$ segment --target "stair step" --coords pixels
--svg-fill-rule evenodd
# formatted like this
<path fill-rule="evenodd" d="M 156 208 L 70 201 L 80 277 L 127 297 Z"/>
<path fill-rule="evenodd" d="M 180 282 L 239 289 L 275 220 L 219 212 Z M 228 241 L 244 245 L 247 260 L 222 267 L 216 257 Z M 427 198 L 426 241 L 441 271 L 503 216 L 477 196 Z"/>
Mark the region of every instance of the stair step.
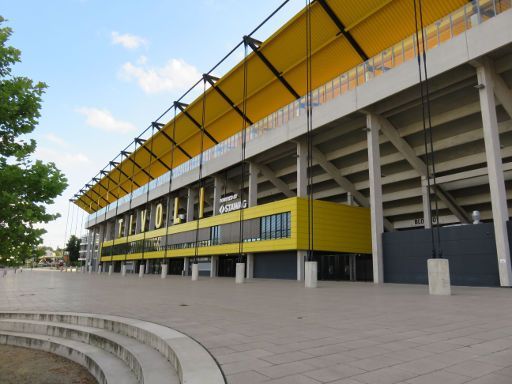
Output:
<path fill-rule="evenodd" d="M 194 384 L 225 384 L 226 382 L 220 367 L 206 349 L 190 337 L 173 329 L 157 324 L 141 320 L 109 315 L 69 312 L 24 312 L 0 311 L 0 319 L 11 320 L 29 320 L 41 322 L 49 322 L 61 324 L 68 324 L 103 330 L 107 332 L 128 337 L 156 350 L 166 359 L 177 374 L 181 383 Z"/>
<path fill-rule="evenodd" d="M 179 379 L 173 367 L 157 350 L 130 337 L 98 328 L 66 323 L 16 319 L 0 319 L 0 330 L 15 332 L 54 336 L 89 344 L 100 348 L 115 355 L 126 363 L 134 373 L 139 383 L 150 384 L 179 384 Z"/>
<path fill-rule="evenodd" d="M 5 331 L 0 331 L 0 344 L 24 347 L 40 350 L 56 354 L 73 361 L 85 367 L 95 377 L 99 384 L 115 384 L 119 383 L 128 384 L 138 384 L 137 380 L 135 376 L 128 366 L 122 361 L 110 353 L 91 345 L 76 341 L 58 337 Z"/>

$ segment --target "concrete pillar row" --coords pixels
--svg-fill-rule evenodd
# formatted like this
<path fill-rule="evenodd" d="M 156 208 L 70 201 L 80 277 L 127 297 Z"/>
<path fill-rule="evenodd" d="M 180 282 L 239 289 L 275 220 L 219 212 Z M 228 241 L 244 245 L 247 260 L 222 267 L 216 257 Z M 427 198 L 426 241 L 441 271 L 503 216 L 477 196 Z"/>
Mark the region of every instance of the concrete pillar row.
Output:
<path fill-rule="evenodd" d="M 369 176 L 370 198 L 371 231 L 372 247 L 373 279 L 375 284 L 383 283 L 384 279 L 383 258 L 383 252 L 382 237 L 384 230 L 383 205 L 381 175 L 381 168 L 380 145 L 379 141 L 380 123 L 377 117 L 373 114 L 369 113 L 367 116 L 367 142 L 368 154 Z"/>
<path fill-rule="evenodd" d="M 494 94 L 494 79 L 493 81 L 494 69 L 492 63 L 488 58 L 484 58 L 477 70 L 478 81 L 481 86 L 479 90 L 480 103 L 483 126 L 483 133 L 491 199 L 492 211 L 499 271 L 500 285 L 506 287 L 512 286 L 512 274 L 508 232 L 507 233 L 508 211 L 507 200 L 502 163 L 499 132 L 496 109 L 496 104 Z"/>

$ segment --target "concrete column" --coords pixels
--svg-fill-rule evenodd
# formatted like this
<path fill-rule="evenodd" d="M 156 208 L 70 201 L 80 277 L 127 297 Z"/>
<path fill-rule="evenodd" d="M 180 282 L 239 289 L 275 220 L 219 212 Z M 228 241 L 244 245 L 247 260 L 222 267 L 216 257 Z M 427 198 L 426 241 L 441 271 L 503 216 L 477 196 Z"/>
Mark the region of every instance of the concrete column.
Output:
<path fill-rule="evenodd" d="M 187 202 L 186 213 L 186 221 L 189 222 L 194 220 L 194 206 L 196 198 L 197 192 L 192 188 L 188 188 Z"/>
<path fill-rule="evenodd" d="M 161 278 L 164 279 L 167 277 L 168 271 L 168 264 L 161 264 Z"/>
<path fill-rule="evenodd" d="M 145 269 L 145 273 L 148 274 L 150 273 L 150 261 L 148 258 L 146 261 Z"/>
<path fill-rule="evenodd" d="M 427 229 L 431 228 L 431 213 L 432 215 L 431 208 L 427 180 L 428 179 L 424 176 L 421 177 L 422 187 L 422 196 L 423 210 L 424 228 Z"/>
<path fill-rule="evenodd" d="M 237 284 L 241 284 L 244 283 L 245 279 L 245 263 L 236 263 L 236 272 L 235 281 Z"/>
<path fill-rule="evenodd" d="M 308 167 L 308 157 L 307 144 L 305 140 L 300 140 L 302 141 L 297 142 L 297 163 L 296 167 L 297 171 L 297 197 L 301 197 L 303 198 L 307 197 L 307 187 L 308 181 L 307 177 Z M 302 282 L 305 278 L 305 262 L 307 251 L 303 250 L 297 250 L 297 280 Z"/>
<path fill-rule="evenodd" d="M 139 267 L 139 278 L 142 278 L 144 274 L 145 268 L 144 264 L 141 263 Z"/>
<path fill-rule="evenodd" d="M 211 264 L 210 277 L 217 277 L 217 272 L 219 256 L 211 256 Z"/>
<path fill-rule="evenodd" d="M 111 276 L 113 272 L 114 266 L 112 262 L 109 265 L 108 271 L 108 275 Z"/>
<path fill-rule="evenodd" d="M 498 261 L 498 266 L 501 286 L 512 286 L 512 275 L 509 242 L 507 230 L 508 212 L 507 202 L 501 155 L 500 142 L 494 95 L 494 83 L 492 75 L 493 71 L 492 64 L 488 59 L 484 59 L 483 64 L 477 68 L 478 81 L 483 87 L 479 87 L 480 100 L 487 165 L 491 199 L 494 229 Z"/>
<path fill-rule="evenodd" d="M 198 280 L 199 272 L 198 265 L 197 263 L 193 263 L 192 266 L 192 274 L 191 279 L 192 281 L 196 281 Z"/>
<path fill-rule="evenodd" d="M 97 270 L 98 274 L 101 274 L 102 272 L 102 268 L 103 268 L 102 264 L 99 264 Z"/>
<path fill-rule="evenodd" d="M 367 141 L 368 153 L 369 175 L 370 197 L 371 221 L 372 252 L 373 272 L 373 277 L 374 283 L 383 283 L 383 260 L 382 235 L 384 231 L 383 218 L 383 209 L 382 192 L 381 175 L 380 152 L 379 137 L 380 125 L 376 116 L 372 114 L 367 114 Z"/>
<path fill-rule="evenodd" d="M 309 262 L 305 262 L 305 287 L 308 288 L 317 288 L 317 262 L 315 261 L 307 261 Z"/>
<path fill-rule="evenodd" d="M 249 164 L 249 172 L 248 195 L 248 207 L 253 207 L 257 205 L 258 185 L 257 180 L 259 172 L 259 170 L 252 161 Z"/>
<path fill-rule="evenodd" d="M 122 276 L 126 276 L 126 266 L 125 262 L 122 262 L 121 267 L 121 274 Z"/>
<path fill-rule="evenodd" d="M 297 173 L 297 197 L 307 197 L 307 188 L 308 180 L 307 176 L 308 168 L 308 159 L 307 144 L 305 140 L 300 140 L 302 141 L 297 142 L 297 167 L 296 165 Z"/>
<path fill-rule="evenodd" d="M 346 204 L 350 206 L 354 206 L 354 200 L 353 196 L 351 192 L 347 192 L 347 200 Z"/>
<path fill-rule="evenodd" d="M 184 276 L 188 276 L 189 270 L 189 258 L 185 257 L 184 259 L 183 274 Z"/>
<path fill-rule="evenodd" d="M 254 278 L 254 254 L 252 253 L 248 253 L 246 259 L 246 275 L 247 279 L 251 279 Z"/>
<path fill-rule="evenodd" d="M 437 259 L 428 259 L 427 263 L 428 267 L 429 295 L 451 295 L 450 275 L 449 268 L 449 263 L 447 259 L 435 258 Z"/>
<path fill-rule="evenodd" d="M 214 183 L 213 204 L 213 215 L 218 215 L 219 213 L 220 203 L 220 199 L 224 191 L 224 179 L 220 176 L 215 174 L 214 179 Z"/>
<path fill-rule="evenodd" d="M 297 253 L 297 279 L 298 281 L 302 281 L 304 280 L 304 276 L 305 260 L 307 253 L 307 251 L 302 250 L 298 250 Z"/>

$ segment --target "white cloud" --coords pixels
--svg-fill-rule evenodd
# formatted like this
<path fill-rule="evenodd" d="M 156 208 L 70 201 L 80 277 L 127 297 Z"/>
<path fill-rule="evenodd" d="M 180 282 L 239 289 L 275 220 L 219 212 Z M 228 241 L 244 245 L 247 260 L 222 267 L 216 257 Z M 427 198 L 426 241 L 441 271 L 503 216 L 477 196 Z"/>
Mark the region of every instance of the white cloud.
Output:
<path fill-rule="evenodd" d="M 67 142 L 63 139 L 57 135 L 51 132 L 45 135 L 45 138 L 49 141 L 53 143 L 57 144 L 62 147 L 64 147 L 68 146 Z"/>
<path fill-rule="evenodd" d="M 90 162 L 89 158 L 85 154 L 81 153 L 68 153 L 47 148 L 38 146 L 33 156 L 37 159 L 42 160 L 46 162 L 53 162 L 62 168 L 69 168 L 79 164 L 85 164 Z"/>
<path fill-rule="evenodd" d="M 147 45 L 147 40 L 142 37 L 134 35 L 127 33 L 121 34 L 114 30 L 111 34 L 111 38 L 112 44 L 117 45 L 121 45 L 125 48 L 130 49 L 136 49 L 143 45 Z"/>
<path fill-rule="evenodd" d="M 185 90 L 197 81 L 201 76 L 200 72 L 192 65 L 187 63 L 182 59 L 171 59 L 162 67 L 152 67 L 147 65 L 147 60 L 144 56 L 138 59 L 139 65 L 128 62 L 121 67 L 120 74 L 121 79 L 128 81 L 136 80 L 145 93 L 155 93 L 169 91 L 180 91 Z"/>
<path fill-rule="evenodd" d="M 136 130 L 136 128 L 133 124 L 124 121 L 118 120 L 113 116 L 111 112 L 105 109 L 102 109 L 90 107 L 81 107 L 75 110 L 86 117 L 86 124 L 92 127 L 101 129 L 102 130 L 110 132 L 125 133 L 131 132 Z"/>

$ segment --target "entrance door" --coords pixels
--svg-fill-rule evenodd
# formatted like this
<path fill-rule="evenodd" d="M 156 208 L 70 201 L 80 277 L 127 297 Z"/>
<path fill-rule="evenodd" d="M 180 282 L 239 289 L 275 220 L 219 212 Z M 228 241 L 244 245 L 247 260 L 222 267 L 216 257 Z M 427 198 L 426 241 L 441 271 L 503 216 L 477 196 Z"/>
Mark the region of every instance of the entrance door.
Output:
<path fill-rule="evenodd" d="M 236 273 L 236 258 L 232 256 L 220 256 L 219 258 L 218 271 L 218 276 L 223 277 L 235 277 Z"/>
<path fill-rule="evenodd" d="M 337 281 L 346 280 L 350 280 L 350 276 L 349 255 L 343 254 L 337 254 L 333 255 L 319 255 L 319 266 L 318 280 L 332 280 Z"/>
<path fill-rule="evenodd" d="M 169 265 L 168 270 L 168 274 L 171 275 L 182 275 L 183 268 L 184 264 L 184 259 L 182 258 L 172 258 L 168 259 L 168 261 Z"/>

